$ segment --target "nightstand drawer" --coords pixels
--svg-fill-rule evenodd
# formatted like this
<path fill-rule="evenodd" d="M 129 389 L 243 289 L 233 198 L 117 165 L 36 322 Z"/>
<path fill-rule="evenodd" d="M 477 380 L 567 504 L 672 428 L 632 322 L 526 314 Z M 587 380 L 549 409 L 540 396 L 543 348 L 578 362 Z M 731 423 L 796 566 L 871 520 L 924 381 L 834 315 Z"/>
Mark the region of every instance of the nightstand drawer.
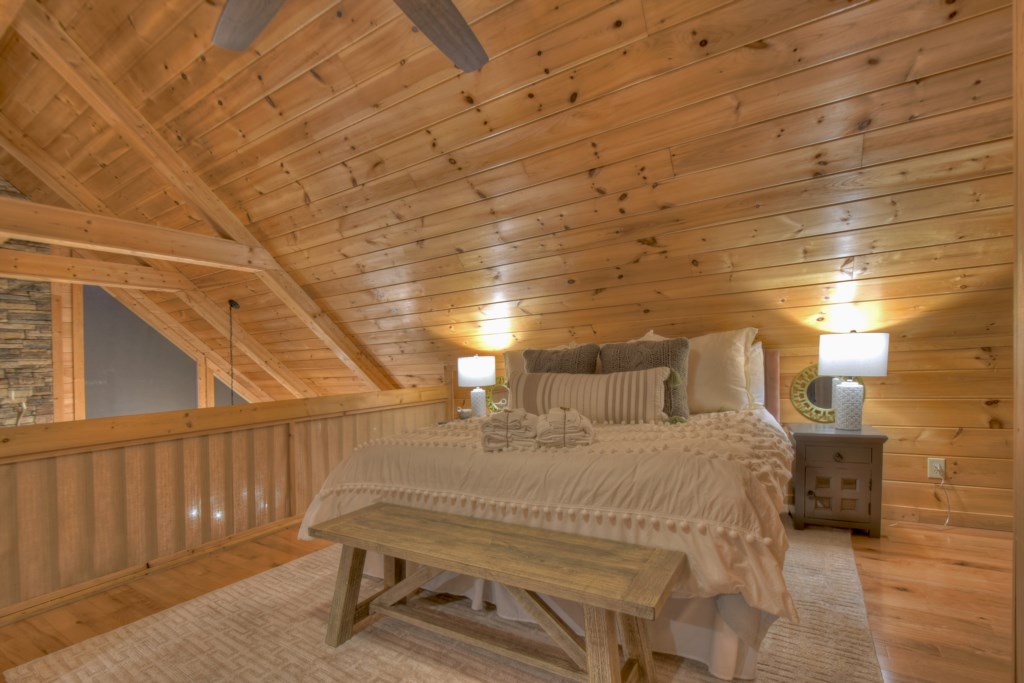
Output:
<path fill-rule="evenodd" d="M 868 446 L 853 446 L 845 444 L 839 444 L 834 446 L 822 445 L 807 445 L 806 450 L 806 464 L 810 466 L 821 466 L 841 464 L 862 464 L 871 462 L 872 448 Z"/>

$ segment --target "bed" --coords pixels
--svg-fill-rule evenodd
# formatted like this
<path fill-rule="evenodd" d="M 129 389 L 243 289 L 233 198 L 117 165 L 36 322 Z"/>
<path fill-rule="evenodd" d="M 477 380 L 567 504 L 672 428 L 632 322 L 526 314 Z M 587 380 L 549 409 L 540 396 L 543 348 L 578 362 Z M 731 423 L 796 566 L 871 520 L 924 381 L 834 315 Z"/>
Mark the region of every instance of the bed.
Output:
<path fill-rule="evenodd" d="M 679 420 L 594 425 L 592 445 L 566 448 L 523 446 L 492 452 L 481 448 L 481 418 L 444 423 L 411 433 L 369 442 L 331 474 L 306 513 L 300 535 L 312 524 L 382 501 L 678 550 L 687 554 L 688 567 L 661 616 L 650 628 L 652 649 L 702 661 L 721 679 L 754 678 L 758 647 L 769 625 L 779 617 L 796 620 L 796 609 L 781 574 L 787 543 L 780 516 L 793 458 L 791 443 L 765 404 L 773 405 L 772 396 L 765 395 L 736 409 L 695 412 Z M 468 596 L 476 609 L 491 602 L 504 618 L 529 620 L 497 584 L 461 576 L 443 575 L 429 585 L 429 589 Z M 750 382 L 761 383 L 759 373 L 749 368 L 752 334 L 745 331 L 738 345 L 744 355 L 741 380 L 748 395 Z M 569 623 L 577 627 L 583 623 L 572 604 L 551 605 Z M 667 383 L 655 399 L 669 407 L 669 392 L 680 393 L 678 380 L 674 389 Z M 701 385 L 691 381 L 684 386 L 692 405 Z M 710 363 L 721 345 L 715 340 L 700 361 Z M 729 381 L 723 368 L 714 368 L 718 383 Z M 734 408 L 721 396 L 713 397 L 716 407 Z M 607 380 L 574 378 L 595 385 Z M 773 385 L 771 372 L 764 384 Z"/>

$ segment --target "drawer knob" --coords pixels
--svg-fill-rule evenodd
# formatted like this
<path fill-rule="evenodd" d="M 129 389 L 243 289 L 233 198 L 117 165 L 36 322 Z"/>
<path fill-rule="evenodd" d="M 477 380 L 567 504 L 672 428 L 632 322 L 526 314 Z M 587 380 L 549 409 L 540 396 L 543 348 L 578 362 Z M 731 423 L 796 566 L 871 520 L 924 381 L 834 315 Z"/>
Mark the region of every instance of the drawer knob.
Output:
<path fill-rule="evenodd" d="M 833 456 L 833 460 L 836 462 L 843 462 L 844 458 L 841 452 L 837 451 Z"/>

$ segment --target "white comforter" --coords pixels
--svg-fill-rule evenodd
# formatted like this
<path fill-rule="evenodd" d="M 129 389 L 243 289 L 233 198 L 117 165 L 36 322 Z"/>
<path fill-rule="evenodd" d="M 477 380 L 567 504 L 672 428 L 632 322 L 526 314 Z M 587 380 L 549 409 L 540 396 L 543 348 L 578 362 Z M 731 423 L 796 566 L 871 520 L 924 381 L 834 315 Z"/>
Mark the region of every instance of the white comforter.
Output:
<path fill-rule="evenodd" d="M 791 469 L 792 447 L 774 420 L 763 410 L 695 415 L 683 424 L 596 425 L 593 445 L 582 448 L 533 447 L 486 453 L 481 447 L 480 420 L 457 421 L 367 443 L 331 474 L 306 513 L 300 535 L 305 537 L 308 526 L 382 500 L 412 506 L 685 551 L 689 566 L 673 593 L 674 597 L 706 597 L 737 593 L 747 605 L 766 614 L 796 619 L 795 606 L 783 580 L 782 567 L 787 541 L 779 515 Z"/>

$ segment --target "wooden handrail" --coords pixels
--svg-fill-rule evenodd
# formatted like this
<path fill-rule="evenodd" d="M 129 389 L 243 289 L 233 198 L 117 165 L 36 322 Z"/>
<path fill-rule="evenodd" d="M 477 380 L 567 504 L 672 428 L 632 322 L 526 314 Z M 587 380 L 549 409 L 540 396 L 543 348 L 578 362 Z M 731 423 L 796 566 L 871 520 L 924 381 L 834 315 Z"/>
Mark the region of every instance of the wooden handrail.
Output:
<path fill-rule="evenodd" d="M 443 386 L 435 386 L 250 404 L 227 407 L 198 409 L 7 428 L 0 430 L 0 464 L 48 458 L 84 449 L 154 440 L 306 419 L 379 408 L 448 400 L 448 389 Z"/>

